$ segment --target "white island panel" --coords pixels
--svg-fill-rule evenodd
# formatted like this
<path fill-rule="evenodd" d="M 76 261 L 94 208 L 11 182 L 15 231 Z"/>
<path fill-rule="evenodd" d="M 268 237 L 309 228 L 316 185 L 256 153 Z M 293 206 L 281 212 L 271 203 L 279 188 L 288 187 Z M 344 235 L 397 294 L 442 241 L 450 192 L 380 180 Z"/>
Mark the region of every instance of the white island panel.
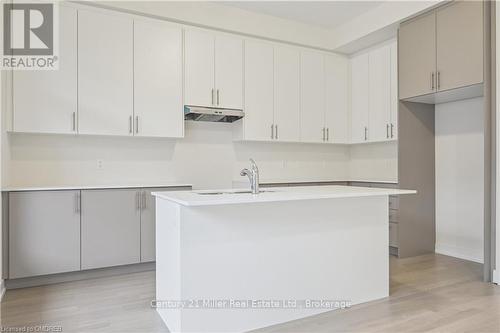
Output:
<path fill-rule="evenodd" d="M 346 301 L 356 304 L 387 297 L 389 293 L 388 238 L 388 196 L 379 194 L 370 196 L 325 198 L 314 199 L 195 206 L 183 205 L 157 195 L 157 252 L 157 301 L 185 301 L 192 305 L 212 301 L 251 300 L 287 300 L 294 301 L 309 300 Z M 296 307 L 272 309 L 197 308 L 193 309 L 179 307 L 170 309 L 160 306 L 157 310 L 171 331 L 178 332 L 241 332 L 268 326 L 321 313 L 333 309 Z"/>

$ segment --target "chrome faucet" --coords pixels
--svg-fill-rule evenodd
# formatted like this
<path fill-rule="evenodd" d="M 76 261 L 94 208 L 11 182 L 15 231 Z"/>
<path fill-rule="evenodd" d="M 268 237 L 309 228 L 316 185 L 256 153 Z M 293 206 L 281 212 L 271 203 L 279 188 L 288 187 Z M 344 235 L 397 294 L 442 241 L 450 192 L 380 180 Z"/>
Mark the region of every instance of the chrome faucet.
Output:
<path fill-rule="evenodd" d="M 241 171 L 240 174 L 242 176 L 248 176 L 250 182 L 252 193 L 253 194 L 259 194 L 259 171 L 256 162 L 252 159 L 250 157 L 251 166 L 250 170 L 246 168 Z"/>

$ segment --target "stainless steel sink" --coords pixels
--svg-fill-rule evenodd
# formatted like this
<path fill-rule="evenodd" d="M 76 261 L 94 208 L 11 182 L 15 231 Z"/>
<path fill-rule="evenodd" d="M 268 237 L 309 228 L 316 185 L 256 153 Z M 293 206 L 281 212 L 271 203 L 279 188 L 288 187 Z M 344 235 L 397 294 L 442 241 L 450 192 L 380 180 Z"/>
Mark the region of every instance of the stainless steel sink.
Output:
<path fill-rule="evenodd" d="M 250 190 L 243 190 L 241 191 L 223 191 L 205 192 L 197 192 L 197 194 L 202 195 L 218 195 L 237 194 L 250 194 L 253 192 Z M 263 193 L 274 192 L 276 191 L 268 190 L 261 190 L 258 194 Z"/>

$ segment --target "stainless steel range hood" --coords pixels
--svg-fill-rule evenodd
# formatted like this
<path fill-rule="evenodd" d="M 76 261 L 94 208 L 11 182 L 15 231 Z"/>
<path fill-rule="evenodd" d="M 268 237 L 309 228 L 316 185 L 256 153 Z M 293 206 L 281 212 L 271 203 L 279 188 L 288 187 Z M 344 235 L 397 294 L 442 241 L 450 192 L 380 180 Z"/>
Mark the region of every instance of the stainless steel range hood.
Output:
<path fill-rule="evenodd" d="M 190 106 L 186 105 L 184 108 L 184 112 L 185 120 L 201 121 L 216 122 L 224 122 L 231 123 L 242 118 L 244 116 L 244 112 L 239 109 L 231 109 L 215 108 L 194 106 Z"/>

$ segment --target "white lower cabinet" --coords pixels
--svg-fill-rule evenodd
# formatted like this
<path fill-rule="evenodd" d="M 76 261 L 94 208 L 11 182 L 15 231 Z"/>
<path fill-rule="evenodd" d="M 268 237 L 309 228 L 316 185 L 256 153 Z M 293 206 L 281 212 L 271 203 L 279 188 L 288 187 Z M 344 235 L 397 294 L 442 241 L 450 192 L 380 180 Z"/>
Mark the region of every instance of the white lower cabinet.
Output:
<path fill-rule="evenodd" d="M 75 271 L 80 269 L 80 212 L 79 199 L 80 191 L 35 191 L 33 192 L 18 192 L 10 193 L 8 198 L 9 232 L 9 271 L 8 275 L 10 279 Z"/>

